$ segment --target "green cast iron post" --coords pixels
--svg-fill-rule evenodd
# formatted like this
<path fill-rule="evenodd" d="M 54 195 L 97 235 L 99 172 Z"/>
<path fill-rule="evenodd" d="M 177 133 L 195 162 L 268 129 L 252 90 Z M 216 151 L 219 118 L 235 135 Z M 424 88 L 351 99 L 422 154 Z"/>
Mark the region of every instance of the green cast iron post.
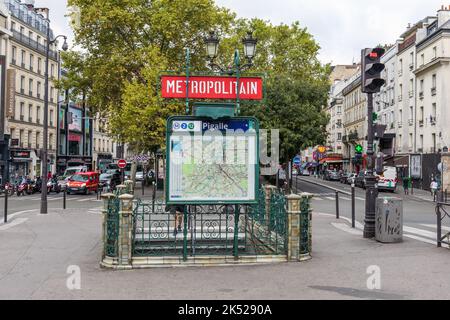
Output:
<path fill-rule="evenodd" d="M 187 240 L 188 232 L 187 228 L 188 226 L 187 222 L 188 216 L 187 206 L 185 204 L 184 209 L 184 221 L 183 219 L 184 224 L 184 228 L 183 235 L 184 239 L 183 244 L 183 261 L 187 261 L 187 250 L 188 242 Z"/>
<path fill-rule="evenodd" d="M 186 48 L 186 115 L 189 115 L 190 110 L 189 109 L 189 86 L 190 68 L 190 49 L 188 48 Z"/>
<path fill-rule="evenodd" d="M 235 211 L 234 235 L 234 256 L 237 261 L 238 258 L 238 240 L 239 232 L 238 228 L 239 224 L 239 205 L 235 205 Z"/>
<path fill-rule="evenodd" d="M 235 53 L 234 61 L 236 69 L 236 115 L 237 117 L 240 113 L 240 59 L 239 50 L 236 50 Z"/>

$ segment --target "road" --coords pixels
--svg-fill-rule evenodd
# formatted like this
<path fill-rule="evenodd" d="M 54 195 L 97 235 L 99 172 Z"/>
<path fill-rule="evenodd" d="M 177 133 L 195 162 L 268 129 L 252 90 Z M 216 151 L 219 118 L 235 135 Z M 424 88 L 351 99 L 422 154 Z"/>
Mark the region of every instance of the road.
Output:
<path fill-rule="evenodd" d="M 15 217 L 24 213 L 32 212 L 34 210 L 40 210 L 41 194 L 35 194 L 33 195 L 28 195 L 19 197 L 15 195 L 11 197 L 8 197 L 8 217 Z M 66 206 L 68 209 L 72 208 L 76 208 L 80 210 L 93 211 L 99 211 L 101 208 L 101 200 L 97 200 L 97 195 L 93 193 L 89 195 L 67 195 L 66 202 Z M 63 209 L 63 193 L 57 194 L 53 193 L 48 195 L 48 210 L 57 209 Z M 4 203 L 5 199 L 3 194 L 0 199 L 0 213 L 2 211 L 0 223 L 3 223 L 4 207 Z"/>
<path fill-rule="evenodd" d="M 402 190 L 398 190 L 394 193 L 388 192 L 380 192 L 380 197 L 394 197 L 403 199 L 403 212 L 404 234 L 423 242 L 431 244 L 435 244 L 436 238 L 437 223 L 434 203 L 403 195 Z M 298 177 L 297 181 L 293 179 L 293 189 L 297 188 L 298 192 L 307 192 L 315 195 L 312 202 L 313 210 L 315 212 L 325 213 L 335 215 L 336 209 L 335 190 L 314 184 L 315 183 L 321 184 L 349 193 L 351 192 L 351 187 L 337 182 L 319 180 L 311 177 Z M 356 220 L 362 225 L 364 224 L 365 206 L 365 190 L 359 188 L 355 188 L 355 210 Z M 351 196 L 344 194 L 339 194 L 339 206 L 340 216 L 351 219 Z"/>

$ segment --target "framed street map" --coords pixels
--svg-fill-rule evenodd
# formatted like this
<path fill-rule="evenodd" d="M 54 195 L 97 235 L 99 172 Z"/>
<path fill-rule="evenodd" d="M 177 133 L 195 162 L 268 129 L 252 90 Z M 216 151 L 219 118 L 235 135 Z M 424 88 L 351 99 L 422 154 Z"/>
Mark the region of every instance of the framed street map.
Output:
<path fill-rule="evenodd" d="M 254 118 L 239 117 L 214 120 L 208 118 L 188 117 L 170 117 L 167 124 L 167 172 L 166 201 L 170 204 L 214 204 L 219 203 L 250 204 L 256 202 L 257 189 L 259 181 L 259 122 Z"/>

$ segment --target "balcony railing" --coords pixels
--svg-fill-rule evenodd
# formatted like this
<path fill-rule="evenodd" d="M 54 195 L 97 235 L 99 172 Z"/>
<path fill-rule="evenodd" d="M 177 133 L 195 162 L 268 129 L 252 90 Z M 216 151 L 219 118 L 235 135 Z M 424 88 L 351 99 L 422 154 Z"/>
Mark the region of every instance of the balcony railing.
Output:
<path fill-rule="evenodd" d="M 40 44 L 36 41 L 26 36 L 15 30 L 13 30 L 12 29 L 14 41 L 15 40 L 28 47 L 39 52 L 44 55 L 46 54 L 46 48 L 44 45 Z M 50 50 L 49 55 L 50 58 L 54 60 L 58 60 L 58 53 L 52 50 Z M 24 68 L 24 63 L 23 66 Z"/>
<path fill-rule="evenodd" d="M 419 126 L 422 127 L 424 126 L 424 120 L 419 120 Z"/>
<path fill-rule="evenodd" d="M 414 95 L 414 91 L 409 91 L 409 96 L 411 99 Z"/>
<path fill-rule="evenodd" d="M 412 126 L 414 122 L 414 120 L 413 119 L 409 119 L 408 122 L 410 126 Z"/>
<path fill-rule="evenodd" d="M 419 93 L 419 98 L 422 99 L 424 98 L 424 92 L 422 91 L 420 92 Z"/>
<path fill-rule="evenodd" d="M 433 88 L 431 88 L 431 93 L 433 96 L 436 95 L 436 90 L 437 92 L 436 87 Z"/>
<path fill-rule="evenodd" d="M 430 116 L 430 124 L 432 125 L 436 125 L 436 117 Z"/>
<path fill-rule="evenodd" d="M 398 101 L 401 102 L 402 100 L 402 95 L 399 95 L 398 97 Z"/>
<path fill-rule="evenodd" d="M 398 128 L 402 128 L 403 127 L 403 123 L 402 122 L 398 122 Z"/>

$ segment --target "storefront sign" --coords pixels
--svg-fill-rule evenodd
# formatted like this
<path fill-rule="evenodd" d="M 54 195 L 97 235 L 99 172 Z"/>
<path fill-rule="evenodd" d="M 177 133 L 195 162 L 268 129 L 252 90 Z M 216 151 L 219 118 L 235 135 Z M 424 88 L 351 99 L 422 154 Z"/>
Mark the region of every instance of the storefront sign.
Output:
<path fill-rule="evenodd" d="M 82 125 L 83 121 L 82 120 L 83 114 L 82 110 L 70 107 L 69 110 L 69 111 L 72 115 L 72 122 L 73 123 L 69 124 L 69 130 L 72 131 L 76 131 L 81 132 L 82 130 Z"/>
<path fill-rule="evenodd" d="M 6 118 L 10 118 L 14 117 L 15 100 L 16 84 L 16 70 L 14 69 L 8 69 L 7 71 L 6 92 Z"/>
<path fill-rule="evenodd" d="M 194 76 L 189 78 L 189 98 L 196 99 L 237 99 L 237 78 L 231 77 Z M 239 79 L 239 98 L 242 100 L 262 100 L 263 96 L 263 82 L 262 78 L 254 77 L 245 77 Z M 162 86 L 162 98 L 186 98 L 186 77 L 182 76 L 161 76 Z"/>
<path fill-rule="evenodd" d="M 69 134 L 69 141 L 76 142 L 81 142 L 81 136 L 79 135 L 73 134 Z"/>
<path fill-rule="evenodd" d="M 29 159 L 30 157 L 30 151 L 13 151 L 12 149 L 11 153 L 11 157 L 15 159 L 19 158 L 22 159 Z"/>

